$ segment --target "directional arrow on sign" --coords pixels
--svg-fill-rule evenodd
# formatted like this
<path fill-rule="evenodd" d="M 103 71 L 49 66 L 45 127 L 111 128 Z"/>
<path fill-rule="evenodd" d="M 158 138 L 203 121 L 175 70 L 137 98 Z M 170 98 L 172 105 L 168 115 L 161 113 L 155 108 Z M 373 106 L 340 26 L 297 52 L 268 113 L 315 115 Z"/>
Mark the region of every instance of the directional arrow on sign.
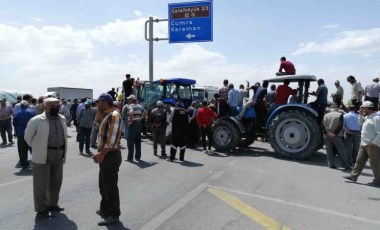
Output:
<path fill-rule="evenodd" d="M 190 33 L 186 35 L 187 38 L 191 40 L 191 39 L 197 37 L 193 34 Z"/>

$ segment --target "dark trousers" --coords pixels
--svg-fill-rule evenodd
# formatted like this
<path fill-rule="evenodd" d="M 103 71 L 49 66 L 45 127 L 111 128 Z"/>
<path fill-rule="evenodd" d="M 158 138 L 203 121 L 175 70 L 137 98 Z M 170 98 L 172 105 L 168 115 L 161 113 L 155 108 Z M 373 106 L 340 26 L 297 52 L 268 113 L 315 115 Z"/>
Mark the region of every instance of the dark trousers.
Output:
<path fill-rule="evenodd" d="M 101 197 L 100 208 L 101 211 L 113 217 L 117 217 L 120 216 L 120 202 L 118 184 L 118 174 L 122 159 L 120 150 L 114 150 L 107 153 L 102 163 L 99 164 L 99 189 Z"/>
<path fill-rule="evenodd" d="M 139 121 L 135 121 L 131 124 L 129 124 L 128 136 L 127 140 L 128 154 L 128 160 L 132 161 L 134 155 L 136 160 L 140 160 L 141 158 L 141 122 Z M 136 150 L 135 155 L 134 152 L 134 147 Z"/>
<path fill-rule="evenodd" d="M 33 190 L 35 211 L 40 212 L 46 210 L 47 207 L 58 206 L 59 196 L 60 191 L 62 183 L 63 175 L 63 160 L 64 150 L 52 150 L 48 149 L 46 163 L 44 164 L 33 163 Z"/>
<path fill-rule="evenodd" d="M 196 142 L 197 143 L 199 135 L 199 126 L 196 120 L 195 119 L 191 121 L 188 128 L 188 140 L 187 138 L 188 143 L 188 147 L 195 147 Z"/>
<path fill-rule="evenodd" d="M 212 141 L 211 126 L 203 127 L 202 125 L 200 128 L 202 139 L 202 141 L 203 149 L 206 150 L 206 137 L 207 135 L 208 143 L 208 149 L 211 150 Z"/>
<path fill-rule="evenodd" d="M 160 142 L 161 148 L 161 154 L 162 156 L 166 155 L 166 139 L 165 141 L 166 133 L 166 128 L 153 128 L 153 146 L 154 154 L 157 154 L 157 149 L 158 141 Z"/>
<path fill-rule="evenodd" d="M 359 131 L 351 131 L 353 135 L 348 135 L 347 133 L 344 139 L 344 142 L 346 149 L 348 160 L 350 164 L 355 163 L 360 146 L 361 136 L 361 132 Z"/>
<path fill-rule="evenodd" d="M 3 143 L 7 143 L 6 134 L 8 135 L 8 141 L 11 142 L 12 142 L 12 126 L 11 119 L 6 119 L 8 120 L 0 120 L 0 130 L 1 136 Z"/>
<path fill-rule="evenodd" d="M 90 141 L 92 128 L 79 127 L 79 146 L 80 152 L 83 152 L 84 144 L 86 145 L 86 151 L 90 151 Z"/>
<path fill-rule="evenodd" d="M 180 147 L 180 160 L 184 160 L 184 156 L 186 148 L 186 135 L 182 134 L 184 133 L 183 131 L 179 131 L 177 132 L 173 131 L 172 134 L 172 143 L 170 153 L 170 159 L 173 160 L 175 159 L 176 152 L 178 147 Z"/>
<path fill-rule="evenodd" d="M 267 109 L 264 103 L 256 103 L 255 102 L 254 107 L 256 113 L 255 126 L 259 131 L 263 128 L 264 124 L 265 116 L 266 118 Z"/>
<path fill-rule="evenodd" d="M 340 158 L 341 166 L 344 168 L 348 168 L 350 167 L 349 162 L 348 162 L 346 153 L 342 138 L 337 136 L 335 137 L 328 137 L 326 134 L 324 137 L 326 149 L 327 158 L 327 162 L 329 167 L 333 167 L 336 166 L 334 161 L 333 154 L 333 145 L 337 149 L 339 158 Z"/>
<path fill-rule="evenodd" d="M 27 168 L 29 166 L 28 155 L 28 150 L 32 151 L 31 150 L 31 149 L 28 145 L 24 139 L 24 137 L 20 137 L 20 135 L 17 139 L 17 144 L 19 156 L 20 162 L 20 164 L 22 168 Z"/>

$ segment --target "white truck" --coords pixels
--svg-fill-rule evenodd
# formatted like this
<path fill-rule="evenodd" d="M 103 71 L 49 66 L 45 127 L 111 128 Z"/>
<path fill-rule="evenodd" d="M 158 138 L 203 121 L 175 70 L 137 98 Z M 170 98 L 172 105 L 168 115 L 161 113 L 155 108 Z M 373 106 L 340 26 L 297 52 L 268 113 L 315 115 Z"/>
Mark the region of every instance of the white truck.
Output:
<path fill-rule="evenodd" d="M 200 101 L 200 102 L 205 101 L 209 101 L 214 98 L 214 94 L 217 93 L 218 93 L 218 87 L 212 86 L 196 86 L 192 88 L 193 98 L 193 100 Z"/>
<path fill-rule="evenodd" d="M 47 88 L 47 93 L 43 96 L 48 97 L 55 97 L 61 99 L 65 98 L 66 99 L 75 99 L 88 98 L 92 99 L 93 97 L 93 89 L 78 88 L 60 87 L 51 87 Z"/>
<path fill-rule="evenodd" d="M 0 98 L 6 98 L 7 101 L 11 104 L 17 102 L 17 98 L 18 96 L 22 96 L 27 93 L 27 92 L 16 90 L 4 89 L 0 89 Z"/>

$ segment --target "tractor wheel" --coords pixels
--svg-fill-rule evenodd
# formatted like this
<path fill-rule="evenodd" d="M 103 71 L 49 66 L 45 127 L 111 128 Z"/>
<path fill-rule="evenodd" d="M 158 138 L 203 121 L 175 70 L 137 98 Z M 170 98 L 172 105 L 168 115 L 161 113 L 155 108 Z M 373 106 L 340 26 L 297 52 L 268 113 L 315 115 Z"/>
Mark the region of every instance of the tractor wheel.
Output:
<path fill-rule="evenodd" d="M 233 150 L 238 146 L 240 137 L 239 133 L 236 126 L 232 124 L 232 123 L 225 120 L 219 120 L 213 125 L 212 130 L 213 146 L 216 150 L 221 151 L 229 151 Z"/>
<path fill-rule="evenodd" d="M 251 136 L 249 137 L 247 137 L 243 139 L 243 137 L 239 142 L 239 147 L 247 148 L 249 146 L 254 143 L 255 139 L 255 137 Z"/>
<path fill-rule="evenodd" d="M 304 159 L 310 157 L 317 150 L 320 143 L 320 134 L 321 132 L 316 119 L 310 115 L 297 110 L 289 110 L 279 114 L 272 122 L 269 128 L 269 135 L 270 143 L 275 152 L 282 156 L 293 159 Z"/>

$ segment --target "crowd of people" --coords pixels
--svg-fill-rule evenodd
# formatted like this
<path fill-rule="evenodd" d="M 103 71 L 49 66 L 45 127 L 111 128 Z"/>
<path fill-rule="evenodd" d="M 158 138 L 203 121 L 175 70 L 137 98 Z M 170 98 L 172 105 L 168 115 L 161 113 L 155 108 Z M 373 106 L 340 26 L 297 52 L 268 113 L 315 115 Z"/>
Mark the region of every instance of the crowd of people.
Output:
<path fill-rule="evenodd" d="M 5 98 L 0 98 L 0 129 L 3 147 L 14 144 L 13 136 L 12 119 L 17 143 L 20 168 L 29 169 L 28 152 L 30 152 L 33 165 L 33 185 L 35 210 L 38 218 L 54 218 L 53 212 L 65 210 L 58 203 L 63 174 L 63 164 L 66 158 L 68 143 L 67 128 L 73 123 L 77 132 L 78 153 L 90 155 L 99 166 L 99 186 L 101 197 L 100 208 L 95 212 L 102 217 L 98 225 L 106 225 L 116 223 L 120 215 L 120 206 L 118 186 L 118 173 L 121 162 L 121 148 L 120 139 L 125 137 L 127 144 L 127 162 L 141 161 L 141 136 L 147 119 L 151 120 L 153 141 L 153 155 L 158 156 L 158 142 L 161 148 L 160 158 L 166 158 L 166 131 L 169 119 L 172 124 L 171 144 L 168 161 L 177 161 L 176 154 L 179 147 L 179 160 L 184 162 L 186 148 L 197 148 L 200 133 L 203 151 L 210 154 L 212 143 L 211 129 L 213 121 L 227 114 L 243 120 L 247 110 L 252 106 L 256 112 L 255 127 L 263 128 L 268 112 L 281 105 L 297 102 L 297 89 L 291 89 L 289 80 L 284 80 L 282 85 L 269 85 L 268 81 L 256 82 L 253 86 L 240 84 L 238 90 L 226 79 L 211 101 L 194 101 L 185 109 L 181 101 L 177 101 L 173 110 L 168 109 L 162 101 L 157 101 L 155 108 L 148 113 L 140 104 L 136 95 L 136 88 L 140 87 L 127 73 L 121 93 L 117 94 L 114 88 L 107 93 L 103 93 L 94 100 L 87 98 L 70 100 L 49 97 L 36 99 L 27 93 L 13 105 L 7 104 Z M 319 79 L 317 91 L 309 93 L 317 98 L 310 105 L 320 114 L 320 123 L 324 131 L 324 139 L 327 155 L 327 163 L 330 168 L 337 168 L 333 156 L 337 154 L 344 170 L 352 170 L 350 175 L 344 178 L 356 182 L 368 159 L 375 177 L 373 185 L 380 186 L 380 118 L 378 110 L 378 103 L 380 91 L 379 79 L 375 78 L 372 83 L 363 88 L 353 75 L 346 78 L 352 87 L 350 103 L 346 106 L 343 102 L 344 91 L 337 79 L 335 83 L 336 91 L 330 95 L 334 103 L 328 103 L 328 90 L 323 79 Z M 291 64 L 287 63 L 280 67 L 280 71 Z M 96 150 L 96 154 L 91 153 L 91 148 Z"/>

